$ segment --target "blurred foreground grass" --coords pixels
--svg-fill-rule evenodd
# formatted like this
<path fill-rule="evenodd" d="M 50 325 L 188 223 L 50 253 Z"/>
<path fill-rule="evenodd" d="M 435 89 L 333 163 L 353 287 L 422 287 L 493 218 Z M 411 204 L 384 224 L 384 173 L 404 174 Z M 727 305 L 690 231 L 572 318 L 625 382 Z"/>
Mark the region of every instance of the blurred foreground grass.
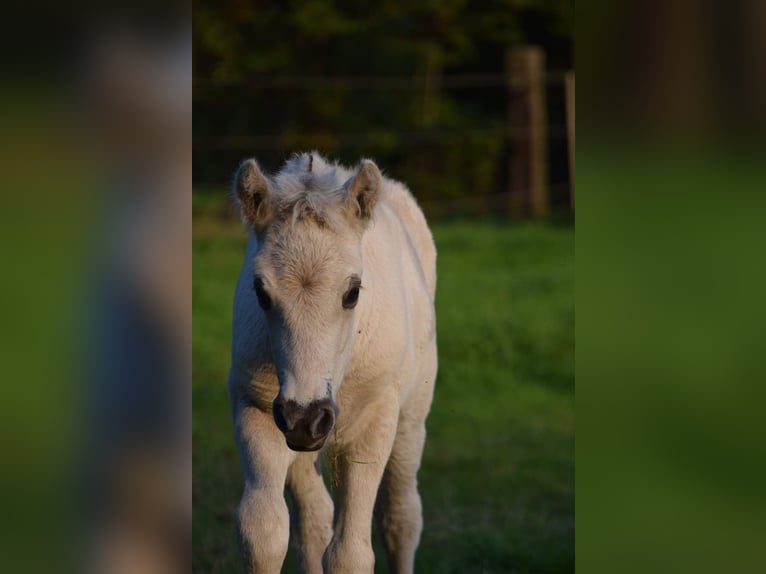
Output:
<path fill-rule="evenodd" d="M 435 397 L 428 423 L 428 437 L 420 476 L 425 526 L 417 557 L 416 573 L 447 573 L 574 572 L 574 229 L 533 223 L 510 225 L 469 221 L 432 224 L 439 254 L 437 299 L 438 339 L 440 364 Z M 198 208 L 203 202 L 195 198 L 193 306 L 193 430 L 194 452 L 193 530 L 193 572 L 203 574 L 239 572 L 239 564 L 231 516 L 242 490 L 239 464 L 232 437 L 226 383 L 229 354 L 231 309 L 234 286 L 247 240 L 241 225 Z M 385 557 L 376 541 L 377 572 L 385 572 Z M 284 572 L 295 572 L 295 560 L 290 554 Z"/>

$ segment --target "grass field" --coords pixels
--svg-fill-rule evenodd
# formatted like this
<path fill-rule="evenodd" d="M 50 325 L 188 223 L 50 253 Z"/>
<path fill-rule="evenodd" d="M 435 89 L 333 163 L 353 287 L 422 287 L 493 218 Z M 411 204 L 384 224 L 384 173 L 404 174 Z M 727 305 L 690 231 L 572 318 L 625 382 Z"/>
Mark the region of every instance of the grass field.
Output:
<path fill-rule="evenodd" d="M 533 223 L 507 225 L 488 222 L 451 222 L 432 224 L 438 251 L 437 321 L 440 365 L 420 479 L 425 525 L 415 570 L 419 573 L 549 573 L 574 572 L 574 229 Z M 231 516 L 242 490 L 239 464 L 232 437 L 226 382 L 229 354 L 231 308 L 234 285 L 243 256 L 246 237 L 239 225 L 219 218 L 197 216 L 194 227 L 193 332 L 193 426 L 194 456 L 193 519 L 193 571 L 197 574 L 240 572 Z M 385 558 L 377 546 L 376 572 L 385 572 Z M 296 572 L 291 554 L 283 572 Z"/>

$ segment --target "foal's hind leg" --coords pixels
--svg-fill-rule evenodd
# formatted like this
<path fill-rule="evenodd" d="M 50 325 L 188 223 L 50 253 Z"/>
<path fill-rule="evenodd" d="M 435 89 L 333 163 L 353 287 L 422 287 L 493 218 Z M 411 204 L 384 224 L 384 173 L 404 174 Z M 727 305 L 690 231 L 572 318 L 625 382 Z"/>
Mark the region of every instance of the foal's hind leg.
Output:
<path fill-rule="evenodd" d="M 425 422 L 432 400 L 436 375 L 436 349 L 423 360 L 424 366 L 418 385 L 400 411 L 394 443 L 379 489 L 375 507 L 375 517 L 385 544 L 390 572 L 397 574 L 412 574 L 414 567 L 415 554 L 423 526 L 421 501 L 417 486 L 417 473 L 420 466 L 426 434 Z"/>
<path fill-rule="evenodd" d="M 322 574 L 322 557 L 332 535 L 333 503 L 323 481 L 318 453 L 300 453 L 288 470 L 287 483 L 293 498 L 294 504 L 291 515 L 294 547 L 297 553 L 301 571 L 307 574 Z"/>
<path fill-rule="evenodd" d="M 422 526 L 422 508 L 420 496 L 417 487 L 417 472 L 420 464 L 425 438 L 425 429 L 424 420 L 409 420 L 405 418 L 400 420 L 394 445 L 381 483 L 375 508 L 375 517 L 384 541 L 388 559 L 389 571 L 396 574 L 409 574 L 413 573 L 415 552 L 419 543 Z"/>

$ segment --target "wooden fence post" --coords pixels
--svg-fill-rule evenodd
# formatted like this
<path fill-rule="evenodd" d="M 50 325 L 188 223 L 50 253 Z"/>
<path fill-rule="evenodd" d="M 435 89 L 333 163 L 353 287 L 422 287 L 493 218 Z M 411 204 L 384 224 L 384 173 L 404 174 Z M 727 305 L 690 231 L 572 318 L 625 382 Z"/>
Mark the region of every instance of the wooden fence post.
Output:
<path fill-rule="evenodd" d="M 570 176 L 570 207 L 575 211 L 575 114 L 575 71 L 568 71 L 565 76 L 566 106 L 567 127 L 568 135 L 569 168 Z"/>
<path fill-rule="evenodd" d="M 546 75 L 545 52 L 538 46 L 519 46 L 510 48 L 506 54 L 506 66 L 509 91 L 509 102 L 510 172 L 509 177 L 510 211 L 512 217 L 530 214 L 537 217 L 547 216 L 549 211 L 548 168 L 546 93 Z"/>

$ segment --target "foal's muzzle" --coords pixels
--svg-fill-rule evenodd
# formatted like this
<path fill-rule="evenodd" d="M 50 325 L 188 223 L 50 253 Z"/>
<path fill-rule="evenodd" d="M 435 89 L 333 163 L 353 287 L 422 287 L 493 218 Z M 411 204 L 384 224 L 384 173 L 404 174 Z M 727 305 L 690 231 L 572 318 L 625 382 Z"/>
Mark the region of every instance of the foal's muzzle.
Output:
<path fill-rule="evenodd" d="M 273 402 L 273 414 L 276 425 L 284 435 L 289 448 L 296 451 L 315 451 L 322 447 L 334 425 L 337 412 L 337 407 L 331 399 L 322 399 L 303 406 L 291 400 L 284 401 L 279 395 Z"/>

